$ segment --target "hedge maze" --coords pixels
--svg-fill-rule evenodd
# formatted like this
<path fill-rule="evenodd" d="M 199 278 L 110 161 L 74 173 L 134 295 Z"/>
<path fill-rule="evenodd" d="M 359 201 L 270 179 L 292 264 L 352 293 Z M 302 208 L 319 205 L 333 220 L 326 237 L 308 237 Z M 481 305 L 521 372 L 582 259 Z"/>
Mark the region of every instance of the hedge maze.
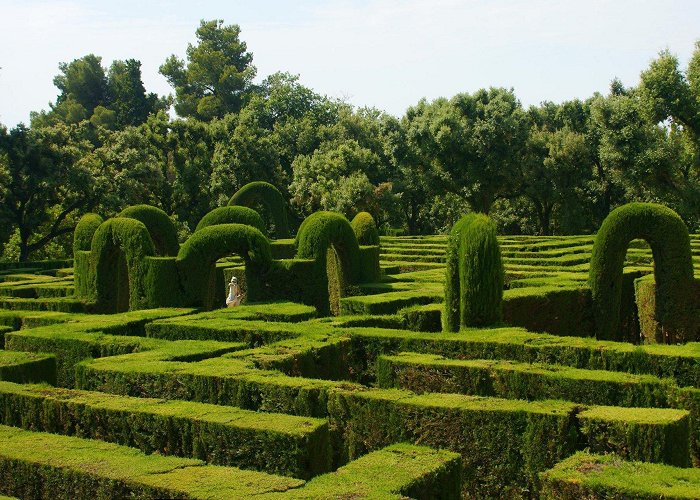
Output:
<path fill-rule="evenodd" d="M 243 206 L 256 204 L 240 194 L 235 203 L 207 214 L 190 238 L 178 245 L 173 228 L 153 207 L 136 207 L 106 221 L 93 213 L 84 217 L 76 229 L 74 260 L 3 265 L 0 274 L 0 495 L 21 498 L 440 498 L 698 498 L 700 494 L 700 360 L 697 282 L 692 273 L 700 271 L 700 237 L 688 233 L 673 213 L 661 206 L 637 204 L 615 210 L 596 236 L 547 237 L 499 236 L 487 216 L 469 214 L 446 236 L 380 237 L 371 216 L 361 213 L 351 222 L 335 212 L 319 212 L 303 221 L 294 239 L 282 237 L 282 221 Z M 244 305 L 222 309 L 230 277 L 237 276 L 245 293 Z"/>

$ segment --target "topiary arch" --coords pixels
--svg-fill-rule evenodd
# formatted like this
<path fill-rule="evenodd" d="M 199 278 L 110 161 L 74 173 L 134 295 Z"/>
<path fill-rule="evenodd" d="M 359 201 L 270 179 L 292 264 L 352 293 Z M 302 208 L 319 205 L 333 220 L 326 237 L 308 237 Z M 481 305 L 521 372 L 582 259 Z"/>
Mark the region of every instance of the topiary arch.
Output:
<path fill-rule="evenodd" d="M 357 239 L 349 222 L 344 216 L 338 213 L 322 211 L 314 213 L 305 219 L 301 225 L 296 239 L 297 253 L 297 258 L 304 259 L 311 259 L 315 261 L 314 282 L 308 285 L 316 287 L 316 306 L 320 315 L 339 314 L 339 299 L 345 295 L 347 286 L 358 282 L 359 273 L 360 250 Z"/>
<path fill-rule="evenodd" d="M 690 292 L 694 280 L 691 247 L 687 228 L 678 214 L 665 206 L 651 203 L 630 203 L 613 210 L 603 222 L 597 234 L 592 252 L 589 274 L 589 281 L 592 293 L 596 334 L 599 339 L 616 340 L 620 327 L 620 308 L 624 262 L 629 244 L 633 239 L 644 239 L 651 246 L 654 262 L 654 272 L 656 284 L 656 318 L 660 331 L 656 337 L 667 343 L 674 343 L 695 340 Z"/>
<path fill-rule="evenodd" d="M 206 227 L 195 232 L 181 247 L 176 260 L 178 272 L 188 305 L 210 308 L 215 307 L 214 301 L 215 265 L 217 260 L 231 254 L 239 254 L 246 262 L 246 276 L 250 273 L 262 273 L 268 269 L 272 261 L 270 243 L 260 230 L 248 225 L 238 224 L 220 224 Z"/>
<path fill-rule="evenodd" d="M 462 326 L 488 326 L 501 320 L 504 273 L 495 223 L 486 215 L 471 213 L 461 218 L 453 227 L 448 238 L 447 255 L 447 268 L 445 290 L 445 313 L 443 317 L 443 330 L 456 333 Z"/>
<path fill-rule="evenodd" d="M 275 234 L 277 238 L 290 238 L 290 233 L 287 216 L 287 205 L 280 191 L 272 184 L 262 181 L 256 181 L 245 185 L 238 190 L 231 198 L 228 205 L 240 205 L 252 208 L 255 204 L 259 203 L 265 206 L 268 212 L 273 219 L 275 227 Z"/>
<path fill-rule="evenodd" d="M 75 254 L 80 251 L 89 251 L 91 248 L 93 235 L 104 221 L 100 215 L 93 213 L 87 213 L 81 217 L 77 224 L 74 232 L 73 249 Z"/>
<path fill-rule="evenodd" d="M 204 216 L 197 225 L 195 232 L 209 226 L 232 223 L 250 225 L 258 229 L 264 234 L 266 230 L 264 221 L 258 212 L 250 208 L 243 206 L 227 206 L 217 208 L 211 211 Z"/>
<path fill-rule="evenodd" d="M 157 255 L 164 256 L 174 256 L 178 254 L 179 246 L 176 227 L 168 215 L 162 210 L 156 207 L 149 205 L 142 204 L 128 207 L 123 210 L 117 217 L 131 218 L 142 222 L 147 228 L 155 245 Z"/>
<path fill-rule="evenodd" d="M 92 264 L 94 268 L 96 309 L 103 313 L 113 313 L 144 308 L 146 294 L 144 282 L 145 271 L 144 266 L 145 257 L 155 255 L 155 246 L 146 227 L 142 222 L 129 218 L 112 218 L 101 224 L 93 236 L 91 250 Z"/>

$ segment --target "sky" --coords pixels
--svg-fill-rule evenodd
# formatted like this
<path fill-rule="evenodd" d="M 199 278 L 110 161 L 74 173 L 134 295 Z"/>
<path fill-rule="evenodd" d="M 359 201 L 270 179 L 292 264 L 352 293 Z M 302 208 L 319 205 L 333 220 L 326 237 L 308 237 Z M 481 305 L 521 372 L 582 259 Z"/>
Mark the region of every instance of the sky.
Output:
<path fill-rule="evenodd" d="M 257 69 L 257 81 L 278 70 L 300 75 L 300 82 L 320 93 L 345 100 L 357 106 L 373 106 L 399 117 L 422 98 L 430 100 L 492 86 L 512 88 L 524 106 L 589 97 L 595 92 L 607 93 L 611 79 L 618 77 L 627 86 L 638 84 L 639 74 L 664 49 L 677 55 L 684 69 L 700 36 L 700 0 L 461 0 L 259 1 L 65 0 L 0 0 L 0 123 L 10 126 L 29 121 L 29 112 L 46 109 L 59 93 L 52 83 L 59 65 L 90 53 L 100 56 L 106 68 L 116 59 L 140 59 L 146 90 L 163 95 L 174 91 L 157 69 L 171 53 L 183 58 L 188 44 L 196 41 L 195 32 L 200 20 L 222 19 L 227 24 L 238 24 Z"/>

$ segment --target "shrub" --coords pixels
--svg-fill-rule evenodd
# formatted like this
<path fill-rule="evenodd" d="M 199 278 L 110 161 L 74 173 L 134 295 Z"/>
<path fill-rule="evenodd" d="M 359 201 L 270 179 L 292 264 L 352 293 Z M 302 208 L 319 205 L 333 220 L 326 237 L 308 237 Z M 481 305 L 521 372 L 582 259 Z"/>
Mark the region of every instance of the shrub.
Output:
<path fill-rule="evenodd" d="M 121 212 L 118 216 L 128 218 L 135 219 L 141 222 L 146 226 L 155 245 L 157 255 L 164 256 L 174 256 L 178 254 L 179 246 L 176 227 L 168 215 L 162 210 L 153 206 L 143 204 L 128 207 Z"/>
<path fill-rule="evenodd" d="M 330 312 L 338 313 L 340 308 L 339 299 L 345 295 L 347 286 L 358 283 L 360 255 L 360 249 L 355 235 L 350 224 L 344 216 L 335 212 L 319 211 L 306 218 L 300 227 L 296 238 L 297 258 L 302 259 L 313 259 L 315 263 L 314 273 L 317 277 L 316 302 L 315 304 L 320 315 L 326 315 Z M 332 290 L 330 285 L 334 285 Z"/>
<path fill-rule="evenodd" d="M 281 193 L 276 187 L 269 183 L 262 181 L 255 181 L 247 184 L 239 189 L 230 199 L 229 205 L 241 205 L 250 207 L 258 203 L 264 205 L 273 220 L 275 228 L 275 236 L 278 238 L 290 238 L 290 232 L 287 217 L 287 205 Z"/>
<path fill-rule="evenodd" d="M 445 289 L 445 314 L 443 318 L 445 331 L 457 331 L 463 326 L 486 326 L 500 321 L 502 314 L 502 302 L 504 273 L 500 250 L 496 235 L 496 225 L 487 215 L 471 213 L 461 218 L 453 227 L 448 238 L 447 255 L 447 269 Z"/>
<path fill-rule="evenodd" d="M 351 225 L 354 232 L 360 245 L 380 245 L 379 233 L 374 218 L 367 212 L 360 212 L 351 220 Z"/>
<path fill-rule="evenodd" d="M 197 225 L 195 231 L 198 231 L 206 227 L 213 225 L 228 224 L 232 223 L 249 225 L 256 228 L 265 234 L 266 230 L 265 224 L 261 216 L 253 209 L 243 206 L 227 206 L 217 208 L 211 211 L 204 216 Z"/>
<path fill-rule="evenodd" d="M 601 339 L 617 340 L 620 335 L 620 311 L 624 260 L 630 241 L 637 238 L 645 239 L 652 248 L 655 262 L 656 302 L 656 319 L 659 324 L 656 340 L 660 342 L 673 343 L 695 340 L 697 335 L 697 326 L 692 316 L 692 306 L 688 292 L 693 285 L 693 269 L 689 235 L 686 227 L 681 218 L 672 210 L 662 205 L 647 203 L 631 203 L 613 210 L 604 221 L 596 237 L 592 252 L 589 275 L 597 337 Z"/>
<path fill-rule="evenodd" d="M 92 239 L 94 234 L 99 226 L 104 222 L 100 215 L 93 213 L 87 213 L 81 217 L 74 231 L 73 246 L 74 254 L 80 251 L 88 251 L 91 249 Z"/>
<path fill-rule="evenodd" d="M 147 228 L 143 223 L 135 219 L 118 217 L 110 219 L 100 225 L 93 238 L 92 255 L 95 276 L 96 306 L 97 310 L 103 312 L 116 312 L 129 309 L 134 310 L 143 308 L 146 296 L 144 281 L 145 272 L 144 265 L 145 257 L 155 255 L 155 247 Z"/>
<path fill-rule="evenodd" d="M 246 262 L 246 276 L 266 271 L 272 262 L 270 244 L 267 238 L 257 229 L 249 225 L 237 224 L 221 224 L 207 227 L 195 232 L 181 247 L 177 257 L 177 266 L 183 289 L 189 305 L 203 306 L 209 308 L 213 307 L 215 280 L 215 265 L 217 260 L 233 253 L 239 254 Z M 248 300 L 255 300 L 255 297 L 250 297 L 250 288 Z"/>

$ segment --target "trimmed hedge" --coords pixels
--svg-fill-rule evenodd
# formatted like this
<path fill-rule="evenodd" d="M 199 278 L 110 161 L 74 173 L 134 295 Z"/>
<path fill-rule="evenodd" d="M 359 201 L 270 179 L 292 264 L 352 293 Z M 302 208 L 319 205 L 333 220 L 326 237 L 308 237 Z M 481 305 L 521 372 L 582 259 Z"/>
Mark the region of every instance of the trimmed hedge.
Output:
<path fill-rule="evenodd" d="M 593 453 L 614 453 L 626 459 L 648 462 L 656 462 L 683 467 L 690 467 L 690 420 L 688 411 L 680 410 L 648 408 L 643 410 L 636 408 L 625 408 L 600 406 L 585 410 L 577 415 L 586 447 Z"/>
<path fill-rule="evenodd" d="M 459 220 L 453 227 L 448 238 L 446 282 L 445 287 L 445 313 L 443 317 L 445 331 L 454 332 L 465 326 L 484 326 L 500 322 L 502 315 L 502 304 L 504 273 L 500 250 L 496 234 L 496 225 L 489 217 L 483 214 L 470 213 Z"/>
<path fill-rule="evenodd" d="M 104 221 L 100 215 L 93 213 L 85 213 L 79 220 L 74 231 L 73 246 L 74 255 L 81 251 L 88 251 L 91 249 L 92 239 L 97 229 Z"/>
<path fill-rule="evenodd" d="M 212 308 L 219 304 L 214 303 L 215 291 L 215 265 L 217 260 L 232 253 L 238 254 L 245 260 L 247 282 L 251 281 L 251 276 L 263 273 L 269 268 L 272 260 L 269 240 L 259 230 L 249 225 L 237 224 L 220 224 L 207 227 L 195 232 L 181 247 L 177 257 L 178 272 L 188 305 Z M 250 302 L 258 299 L 249 285 L 247 298 Z"/>
<path fill-rule="evenodd" d="M 262 181 L 255 181 L 247 184 L 239 189 L 231 198 L 228 205 L 240 205 L 248 207 L 252 207 L 259 203 L 265 206 L 274 223 L 275 235 L 278 238 L 289 238 L 291 234 L 289 228 L 287 216 L 287 205 L 280 191 L 272 184 Z"/>
<path fill-rule="evenodd" d="M 497 498 L 527 496 L 538 488 L 537 473 L 546 470 L 575 450 L 577 436 L 574 415 L 576 405 L 563 402 L 539 402 L 533 403 L 456 395 L 436 394 L 417 396 L 407 391 L 391 390 L 372 390 L 358 391 L 336 390 L 329 397 L 329 417 L 332 427 L 342 434 L 342 459 L 352 459 L 395 442 L 419 443 L 460 453 L 462 457 L 462 494 L 482 498 Z"/>
<path fill-rule="evenodd" d="M 252 226 L 258 229 L 261 233 L 266 234 L 266 229 L 265 224 L 261 216 L 254 210 L 245 206 L 225 206 L 214 209 L 205 215 L 199 222 L 196 227 L 195 232 L 212 225 L 236 223 L 237 224 L 243 224 Z"/>
<path fill-rule="evenodd" d="M 464 394 L 528 400 L 561 399 L 578 403 L 632 407 L 667 407 L 670 403 L 670 394 L 675 385 L 671 379 L 661 379 L 651 375 L 636 375 L 619 372 L 581 369 L 555 365 L 535 364 L 501 360 L 454 360 L 431 354 L 402 353 L 394 356 L 380 356 L 377 361 L 377 382 L 381 388 L 398 387 L 420 393 L 427 392 L 457 393 Z"/>
<path fill-rule="evenodd" d="M 653 250 L 656 287 L 656 319 L 659 324 L 656 336 L 656 342 L 675 343 L 697 340 L 698 320 L 692 316 L 693 309 L 688 292 L 693 285 L 693 266 L 688 231 L 680 216 L 666 206 L 649 203 L 630 203 L 614 210 L 607 216 L 597 234 L 592 252 L 589 278 L 593 303 L 597 337 L 601 339 L 618 340 L 620 333 L 620 313 L 623 266 L 628 246 L 632 239 L 642 238 L 648 242 Z"/>
<path fill-rule="evenodd" d="M 576 500 L 582 499 L 599 500 L 614 500 L 633 499 L 646 500 L 697 499 L 700 488 L 700 469 L 680 468 L 661 464 L 625 461 L 614 455 L 598 455 L 580 452 L 563 461 L 541 475 L 543 485 L 542 498 L 547 499 Z"/>
<path fill-rule="evenodd" d="M 319 476 L 306 484 L 301 480 L 259 472 L 205 464 L 198 460 L 144 454 L 131 448 L 104 442 L 26 431 L 0 425 L 0 492 L 26 498 L 165 498 L 224 499 L 257 497 L 287 499 L 336 498 L 340 495 L 347 498 L 395 499 L 408 497 L 456 500 L 459 481 L 459 458 L 456 454 L 417 446 L 395 445 L 368 455 L 330 474 Z"/>
<path fill-rule="evenodd" d="M 140 221 L 130 218 L 112 218 L 100 225 L 93 238 L 91 252 L 94 265 L 96 307 L 98 311 L 108 313 L 141 309 L 145 306 L 146 299 L 144 262 L 146 257 L 155 255 L 155 247 L 147 227 Z"/>
<path fill-rule="evenodd" d="M 352 228 L 357 238 L 359 245 L 372 246 L 379 246 L 380 244 L 379 232 L 375 221 L 371 214 L 367 212 L 360 212 L 352 219 L 351 224 Z"/>
<path fill-rule="evenodd" d="M 173 222 L 167 214 L 159 208 L 149 205 L 142 204 L 125 208 L 117 217 L 121 217 L 135 219 L 143 223 L 147 228 L 155 246 L 157 255 L 162 256 L 174 256 L 178 254 L 179 246 L 177 235 L 177 230 Z"/>
<path fill-rule="evenodd" d="M 32 430 L 96 439 L 135 447 L 145 452 L 198 458 L 217 465 L 229 465 L 306 479 L 330 470 L 331 464 L 330 444 L 327 423 L 323 420 L 280 414 L 261 413 L 230 407 L 199 403 L 130 397 L 67 389 L 49 389 L 44 386 L 20 385 L 0 381 L 0 423 Z"/>
<path fill-rule="evenodd" d="M 344 216 L 335 212 L 320 211 L 311 215 L 304 220 L 299 229 L 296 239 L 297 259 L 312 259 L 315 263 L 313 283 L 316 297 L 314 303 L 320 315 L 327 315 L 334 311 L 337 316 L 340 310 L 339 299 L 347 294 L 347 286 L 359 283 L 360 269 L 360 249 L 355 235 L 350 224 Z"/>
<path fill-rule="evenodd" d="M 146 455 L 134 448 L 93 440 L 28 431 L 0 425 L 0 492 L 26 498 L 97 499 L 136 498 L 202 498 L 215 499 L 248 498 L 255 495 L 271 494 L 301 487 L 305 483 L 298 479 L 227 467 L 208 465 L 199 460 L 175 457 L 166 457 L 156 454 Z"/>
<path fill-rule="evenodd" d="M 0 350 L 0 381 L 16 382 L 22 384 L 43 382 L 56 385 L 56 359 L 54 355 Z"/>

